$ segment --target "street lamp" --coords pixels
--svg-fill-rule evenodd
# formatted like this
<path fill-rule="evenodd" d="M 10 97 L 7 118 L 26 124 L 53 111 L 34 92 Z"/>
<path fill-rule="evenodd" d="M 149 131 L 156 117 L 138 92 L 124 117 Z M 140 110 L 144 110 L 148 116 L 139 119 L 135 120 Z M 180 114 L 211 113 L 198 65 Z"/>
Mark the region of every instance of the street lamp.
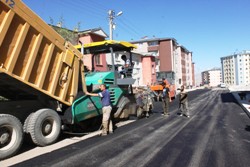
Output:
<path fill-rule="evenodd" d="M 109 17 L 109 26 L 110 36 L 110 40 L 113 40 L 113 31 L 115 24 L 113 22 L 114 18 L 122 15 L 124 13 L 122 11 L 118 12 L 117 15 L 115 15 L 115 11 L 111 10 L 110 9 L 108 13 Z"/>
<path fill-rule="evenodd" d="M 119 12 L 118 12 L 117 16 L 119 16 L 123 14 L 123 12 L 121 11 Z"/>

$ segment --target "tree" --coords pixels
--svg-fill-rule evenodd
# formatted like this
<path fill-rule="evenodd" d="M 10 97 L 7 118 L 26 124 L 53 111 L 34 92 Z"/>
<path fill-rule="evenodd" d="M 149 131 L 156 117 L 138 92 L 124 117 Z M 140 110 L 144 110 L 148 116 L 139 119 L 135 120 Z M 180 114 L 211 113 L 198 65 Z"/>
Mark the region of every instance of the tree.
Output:
<path fill-rule="evenodd" d="M 74 31 L 72 30 L 67 29 L 64 25 L 64 21 L 65 22 L 63 17 L 61 16 L 57 24 L 58 25 L 54 25 L 54 21 L 53 18 L 50 17 L 50 24 L 55 31 L 59 34 L 66 40 L 70 42 L 74 45 L 78 44 L 78 32 L 80 28 L 80 24 L 82 23 L 78 22 L 76 28 L 75 26 Z"/>

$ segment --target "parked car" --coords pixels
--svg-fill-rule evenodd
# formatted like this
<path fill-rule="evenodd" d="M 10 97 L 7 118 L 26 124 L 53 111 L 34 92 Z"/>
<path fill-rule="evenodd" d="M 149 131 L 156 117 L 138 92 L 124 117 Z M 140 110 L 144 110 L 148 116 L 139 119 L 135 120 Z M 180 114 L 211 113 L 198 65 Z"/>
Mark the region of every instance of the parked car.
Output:
<path fill-rule="evenodd" d="M 221 83 L 220 86 L 222 88 L 226 88 L 226 84 L 225 83 Z"/>

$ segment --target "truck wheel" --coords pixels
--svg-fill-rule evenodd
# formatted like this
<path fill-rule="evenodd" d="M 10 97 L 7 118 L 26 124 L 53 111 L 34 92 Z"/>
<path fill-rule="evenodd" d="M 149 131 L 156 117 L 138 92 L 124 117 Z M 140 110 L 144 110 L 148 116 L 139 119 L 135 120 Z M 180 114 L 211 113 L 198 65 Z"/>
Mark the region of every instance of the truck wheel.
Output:
<path fill-rule="evenodd" d="M 35 113 L 31 113 L 25 120 L 23 127 L 23 131 L 26 133 L 30 133 L 28 131 L 28 124 L 30 120 L 30 119 L 33 115 Z"/>
<path fill-rule="evenodd" d="M 15 117 L 11 115 L 5 114 L 0 114 L 0 160 L 6 159 L 7 158 L 13 155 L 18 151 L 22 144 L 23 140 L 23 134 L 22 125 L 20 121 Z"/>
<path fill-rule="evenodd" d="M 53 143 L 56 141 L 60 134 L 61 126 L 61 120 L 58 114 L 54 111 L 50 109 L 43 109 L 36 111 L 30 118 L 27 129 L 31 136 L 33 142 L 39 146 L 45 146 Z"/>
<path fill-rule="evenodd" d="M 119 101 L 118 106 L 117 104 L 118 109 L 117 110 L 114 114 L 114 118 L 124 118 L 128 117 L 129 111 L 129 107 L 128 109 L 129 105 L 128 105 L 130 102 L 130 100 L 126 97 L 123 96 Z"/>
<path fill-rule="evenodd" d="M 125 105 L 122 111 L 122 114 L 124 119 L 128 119 L 129 117 L 130 112 L 129 108 L 129 104 Z"/>

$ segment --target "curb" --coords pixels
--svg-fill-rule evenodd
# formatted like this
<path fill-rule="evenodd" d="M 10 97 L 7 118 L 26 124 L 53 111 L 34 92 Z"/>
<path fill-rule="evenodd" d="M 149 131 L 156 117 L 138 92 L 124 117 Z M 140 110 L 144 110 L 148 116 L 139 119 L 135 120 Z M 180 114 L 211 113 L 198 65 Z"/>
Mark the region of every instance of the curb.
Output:
<path fill-rule="evenodd" d="M 241 102 L 246 100 L 240 100 L 240 98 L 238 94 L 238 92 L 230 92 L 234 97 L 235 99 L 238 103 L 248 116 L 250 119 L 250 108 L 249 109 L 246 107 L 250 107 L 250 106 L 249 104 L 242 105 L 244 104 Z"/>

